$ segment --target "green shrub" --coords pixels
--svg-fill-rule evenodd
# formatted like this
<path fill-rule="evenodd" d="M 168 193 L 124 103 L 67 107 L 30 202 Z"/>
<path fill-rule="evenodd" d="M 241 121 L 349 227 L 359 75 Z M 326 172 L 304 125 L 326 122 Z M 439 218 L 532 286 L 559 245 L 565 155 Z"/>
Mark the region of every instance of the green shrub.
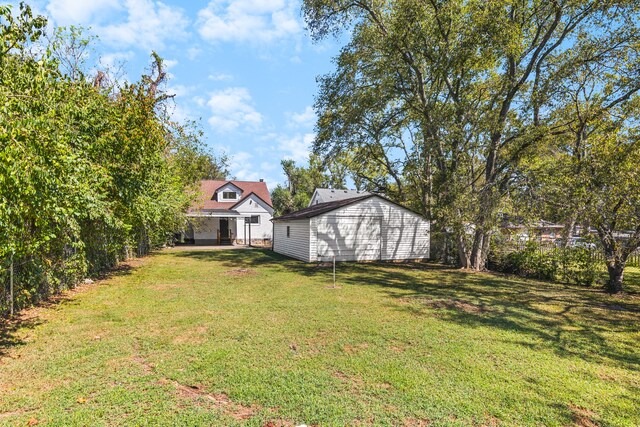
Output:
<path fill-rule="evenodd" d="M 597 262 L 593 259 L 591 251 L 586 248 L 550 248 L 542 246 L 536 242 L 527 242 L 523 249 L 515 248 L 506 243 L 492 249 L 489 258 L 489 269 L 500 272 L 538 279 L 558 281 L 588 286 L 594 284 L 597 276 Z"/>

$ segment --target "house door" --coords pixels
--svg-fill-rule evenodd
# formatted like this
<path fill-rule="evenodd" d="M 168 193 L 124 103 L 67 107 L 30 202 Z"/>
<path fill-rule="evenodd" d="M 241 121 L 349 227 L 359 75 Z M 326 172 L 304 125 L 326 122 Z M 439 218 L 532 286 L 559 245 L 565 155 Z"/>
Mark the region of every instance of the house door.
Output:
<path fill-rule="evenodd" d="M 227 240 L 227 242 L 230 238 L 229 219 L 227 218 L 220 218 L 220 240 L 223 241 Z"/>

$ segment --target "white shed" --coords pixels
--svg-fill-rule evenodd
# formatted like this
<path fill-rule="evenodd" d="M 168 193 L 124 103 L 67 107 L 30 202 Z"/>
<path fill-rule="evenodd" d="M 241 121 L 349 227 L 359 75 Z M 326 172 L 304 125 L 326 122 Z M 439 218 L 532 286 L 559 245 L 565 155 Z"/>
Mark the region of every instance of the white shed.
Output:
<path fill-rule="evenodd" d="M 273 251 L 307 262 L 331 260 L 334 256 L 339 261 L 407 260 L 429 258 L 430 224 L 420 215 L 379 195 L 371 194 L 349 199 L 317 204 L 290 214 L 284 215 L 273 219 Z"/>

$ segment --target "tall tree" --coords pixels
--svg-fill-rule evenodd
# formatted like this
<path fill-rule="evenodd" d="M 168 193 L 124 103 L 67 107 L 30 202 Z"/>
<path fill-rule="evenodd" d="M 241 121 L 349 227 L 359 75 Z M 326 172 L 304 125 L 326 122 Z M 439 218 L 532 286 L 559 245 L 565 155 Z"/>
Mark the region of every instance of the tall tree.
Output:
<path fill-rule="evenodd" d="M 412 184 L 425 213 L 440 226 L 453 229 L 458 244 L 459 260 L 463 268 L 484 269 L 492 235 L 495 229 L 499 212 L 505 208 L 517 168 L 523 156 L 549 135 L 559 131 L 549 117 L 553 89 L 567 77 L 565 71 L 575 59 L 570 53 L 576 51 L 591 53 L 580 57 L 581 62 L 590 63 L 605 55 L 624 63 L 633 37 L 638 35 L 639 4 L 626 0 L 601 2 L 568 0 L 523 2 L 510 0 L 495 1 L 465 0 L 421 1 L 415 0 L 379 1 L 306 0 L 304 4 L 305 17 L 313 35 L 318 39 L 339 31 L 348 23 L 353 30 L 349 44 L 343 48 L 337 60 L 337 72 L 321 78 L 321 88 L 317 103 L 319 135 L 314 147 L 317 152 L 382 150 L 401 173 L 394 172 L 405 182 Z M 406 150 L 393 147 L 402 137 L 409 142 Z M 388 175 L 395 169 L 383 166 Z"/>
<path fill-rule="evenodd" d="M 212 157 L 201 150 L 197 134 L 168 122 L 161 105 L 169 98 L 161 89 L 166 76 L 160 56 L 153 54 L 151 72 L 134 83 L 124 82 L 116 87 L 106 87 L 60 67 L 60 60 L 53 55 L 54 45 L 43 49 L 33 47 L 46 27 L 46 19 L 33 16 L 29 7 L 23 4 L 15 13 L 10 6 L 0 6 L 0 83 L 0 204 L 0 266 L 4 267 L 13 261 L 16 266 L 16 305 L 22 306 L 74 285 L 87 275 L 103 271 L 127 256 L 146 254 L 150 249 L 170 242 L 173 232 L 181 228 L 193 194 L 189 192 L 198 176 L 186 159 L 205 159 L 203 170 L 211 170 Z M 0 313 L 6 310 L 5 301 L 0 300 Z"/>
<path fill-rule="evenodd" d="M 279 185 L 272 191 L 271 195 L 275 211 L 275 215 L 280 215 L 292 212 L 307 207 L 316 188 L 330 187 L 331 188 L 342 188 L 345 186 L 346 172 L 340 162 L 323 162 L 316 154 L 311 154 L 309 160 L 309 165 L 305 167 L 296 165 L 295 161 L 288 159 L 280 161 L 288 183 L 284 187 Z"/>

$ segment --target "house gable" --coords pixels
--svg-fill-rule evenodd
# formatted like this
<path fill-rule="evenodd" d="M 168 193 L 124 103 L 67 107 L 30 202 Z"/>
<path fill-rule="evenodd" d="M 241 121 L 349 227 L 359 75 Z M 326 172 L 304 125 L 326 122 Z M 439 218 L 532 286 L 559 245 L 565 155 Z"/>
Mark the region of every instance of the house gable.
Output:
<path fill-rule="evenodd" d="M 272 203 L 268 189 L 266 185 L 263 181 L 245 181 L 211 180 L 202 180 L 200 183 L 200 196 L 193 203 L 188 212 L 207 211 L 233 211 L 234 207 L 252 194 L 254 194 L 258 197 L 267 205 L 271 207 Z M 236 195 L 235 199 L 224 198 L 223 193 L 234 191 Z"/>
<path fill-rule="evenodd" d="M 231 182 L 228 182 L 217 189 L 216 189 L 212 199 L 221 202 L 225 203 L 227 202 L 231 203 L 235 203 L 241 199 L 243 194 L 243 190 L 239 187 Z"/>
<path fill-rule="evenodd" d="M 233 209 L 240 213 L 266 212 L 272 215 L 274 210 L 270 205 L 256 194 L 252 192 L 234 205 L 232 208 Z"/>

